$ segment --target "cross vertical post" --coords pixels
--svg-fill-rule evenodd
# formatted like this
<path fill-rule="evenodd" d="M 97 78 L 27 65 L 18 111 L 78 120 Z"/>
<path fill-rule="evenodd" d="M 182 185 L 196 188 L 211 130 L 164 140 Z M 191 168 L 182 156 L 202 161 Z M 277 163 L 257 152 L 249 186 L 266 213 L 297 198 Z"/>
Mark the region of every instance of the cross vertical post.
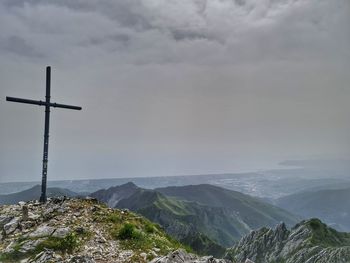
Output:
<path fill-rule="evenodd" d="M 45 100 L 46 104 L 45 109 L 45 117 L 44 138 L 43 158 L 42 171 L 42 180 L 41 191 L 40 202 L 45 203 L 47 200 L 46 192 L 47 184 L 47 179 L 48 157 L 49 137 L 50 115 L 50 109 L 51 87 L 51 68 L 48 66 L 46 69 L 46 95 Z"/>
<path fill-rule="evenodd" d="M 47 181 L 48 159 L 49 137 L 50 115 L 50 107 L 61 108 L 76 110 L 81 110 L 82 108 L 78 106 L 67 105 L 63 104 L 53 103 L 51 101 L 51 68 L 49 65 L 46 69 L 46 92 L 45 101 L 18 98 L 10 97 L 6 97 L 6 101 L 15 102 L 36 105 L 45 106 L 45 115 L 44 138 L 43 156 L 42 165 L 42 180 L 41 191 L 40 202 L 45 203 L 47 200 L 47 195 L 46 191 L 47 187 Z"/>

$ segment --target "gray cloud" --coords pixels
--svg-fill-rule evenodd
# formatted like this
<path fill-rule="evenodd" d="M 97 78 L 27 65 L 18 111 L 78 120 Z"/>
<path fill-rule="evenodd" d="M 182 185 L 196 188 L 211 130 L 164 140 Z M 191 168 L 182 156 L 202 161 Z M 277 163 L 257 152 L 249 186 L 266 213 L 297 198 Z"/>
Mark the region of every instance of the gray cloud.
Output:
<path fill-rule="evenodd" d="M 347 99 L 350 95 L 348 69 L 350 65 L 350 4 L 348 0 L 303 1 L 289 0 L 190 0 L 171 1 L 149 0 L 100 0 L 55 1 L 33 0 L 0 1 L 0 60 L 1 98 L 7 95 L 42 99 L 44 93 L 44 67 L 48 64 L 53 65 L 53 99 L 59 102 L 82 104 L 85 110 L 78 113 L 55 110 L 52 117 L 52 129 L 50 155 L 50 178 L 166 175 L 196 173 L 221 172 L 268 167 L 282 160 L 326 154 L 349 155 L 349 108 Z M 0 117 L 2 124 L 0 131 L 0 180 L 37 179 L 40 172 L 42 121 L 42 109 L 0 102 Z"/>
<path fill-rule="evenodd" d="M 348 55 L 350 49 L 346 46 L 348 39 L 348 32 L 336 32 L 347 29 L 343 26 L 348 20 L 349 3 L 343 0 L 336 4 L 327 1 L 322 3 L 312 0 L 302 2 L 289 0 L 277 1 L 189 1 L 172 1 L 164 2 L 135 0 L 131 1 L 115 1 L 103 0 L 97 5 L 95 1 L 6 1 L 3 9 L 8 13 L 3 20 L 3 25 L 14 24 L 13 28 L 3 28 L 5 34 L 15 31 L 22 32 L 24 37 L 34 43 L 35 47 L 41 50 L 46 49 L 48 45 L 61 44 L 59 49 L 44 50 L 62 59 L 62 53 L 67 51 L 61 47 L 69 47 L 69 50 L 80 49 L 79 44 L 84 43 L 100 44 L 102 51 L 108 57 L 111 51 L 120 60 L 118 49 L 111 48 L 105 43 L 113 36 L 122 36 L 128 39 L 129 54 L 122 54 L 123 58 L 121 62 L 136 63 L 146 60 L 152 63 L 182 61 L 193 63 L 203 63 L 203 59 L 209 62 L 232 62 L 258 58 L 263 54 L 269 57 L 278 55 L 277 59 L 294 50 L 303 57 L 314 52 L 315 48 L 328 53 L 330 48 L 328 44 L 334 42 L 329 34 L 337 34 L 340 51 Z M 51 36 L 43 43 L 42 36 L 47 34 Z M 217 55 L 213 57 L 209 55 L 213 50 Z"/>
<path fill-rule="evenodd" d="M 10 36 L 9 38 L 4 40 L 0 42 L 1 47 L 5 52 L 7 51 L 8 52 L 17 54 L 21 56 L 26 56 L 30 57 L 39 58 L 43 57 L 43 56 L 40 52 L 36 51 L 34 47 L 28 44 L 22 37 L 16 36 Z"/>

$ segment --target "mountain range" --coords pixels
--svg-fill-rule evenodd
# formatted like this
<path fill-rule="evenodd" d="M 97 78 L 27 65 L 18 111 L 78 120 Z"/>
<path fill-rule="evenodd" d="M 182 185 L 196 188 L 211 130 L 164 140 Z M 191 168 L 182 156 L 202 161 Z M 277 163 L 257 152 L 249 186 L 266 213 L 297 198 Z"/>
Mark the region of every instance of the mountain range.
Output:
<path fill-rule="evenodd" d="M 52 258 L 67 258 L 67 252 L 75 254 L 98 250 L 103 247 L 105 251 L 103 258 L 107 261 L 117 256 L 125 257 L 129 252 L 116 252 L 108 247 L 113 246 L 119 249 L 114 239 L 120 239 L 123 251 L 134 251 L 132 257 L 137 256 L 140 263 L 157 256 L 152 262 L 165 263 L 186 262 L 227 262 L 240 263 L 244 262 L 265 263 L 330 263 L 350 262 L 350 233 L 339 232 L 314 218 L 301 221 L 293 214 L 255 197 L 207 184 L 157 188 L 153 190 L 141 188 L 131 183 L 100 190 L 89 195 L 108 205 L 103 205 L 95 200 L 65 189 L 55 188 L 48 188 L 49 201 L 46 205 L 32 201 L 18 206 L 17 202 L 37 199 L 41 190 L 40 185 L 18 193 L 0 196 L 0 204 L 16 204 L 12 206 L 0 206 L 0 229 L 0 262 L 16 262 L 17 259 L 33 255 L 31 252 L 44 250 L 44 261 L 36 260 L 30 262 L 46 262 Z M 349 189 L 334 189 L 304 192 L 297 195 L 286 196 L 277 200 L 277 204 L 287 208 L 305 217 L 312 216 L 316 213 L 337 227 L 346 227 L 348 207 Z M 173 251 L 180 247 L 205 255 L 224 256 L 227 261 L 204 257 L 200 258 L 184 251 Z M 28 238 L 27 231 L 40 236 L 38 239 Z M 28 206 L 30 213 L 26 216 L 20 207 Z M 41 235 L 49 230 L 53 232 L 43 239 Z M 65 195 L 79 198 L 54 198 Z M 72 248 L 71 252 L 66 250 L 67 245 Z M 68 233 L 67 239 L 60 236 Z M 336 216 L 343 213 L 345 218 Z M 93 259 L 95 254 L 88 254 Z M 83 233 L 78 225 L 84 228 Z"/>
<path fill-rule="evenodd" d="M 282 221 L 287 222 L 288 225 L 294 225 L 299 219 L 287 211 L 271 205 L 259 199 L 237 192 L 206 184 L 198 185 L 160 188 L 153 190 L 143 189 L 138 187 L 132 183 L 128 183 L 123 185 L 114 187 L 104 190 L 100 190 L 90 195 L 114 208 L 127 208 L 142 215 L 164 227 L 167 233 L 171 235 L 180 241 L 192 247 L 197 253 L 204 254 L 212 254 L 219 257 L 225 251 L 225 247 L 230 247 L 243 236 L 252 230 L 264 226 L 273 226 Z"/>

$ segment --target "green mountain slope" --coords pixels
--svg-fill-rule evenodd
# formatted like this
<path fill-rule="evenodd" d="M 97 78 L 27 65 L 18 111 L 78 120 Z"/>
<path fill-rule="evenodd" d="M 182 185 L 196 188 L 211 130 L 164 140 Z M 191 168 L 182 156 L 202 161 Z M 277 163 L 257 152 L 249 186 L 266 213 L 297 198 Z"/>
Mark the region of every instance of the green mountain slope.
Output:
<path fill-rule="evenodd" d="M 118 201 L 115 206 L 118 208 L 126 208 L 139 213 L 145 216 L 149 219 L 162 225 L 168 233 L 184 243 L 189 245 L 198 252 L 204 254 L 214 254 L 216 257 L 221 255 L 213 249 L 207 250 L 216 245 L 216 250 L 223 251 L 221 247 L 230 247 L 243 236 L 252 230 L 264 226 L 272 226 L 282 221 L 286 222 L 293 226 L 298 220 L 295 216 L 279 208 L 275 207 L 256 198 L 233 191 L 209 185 L 197 185 L 195 186 L 173 187 L 161 188 L 154 190 L 146 190 L 140 188 L 127 197 Z M 123 185 L 113 189 L 118 192 L 112 193 L 110 189 L 105 190 L 105 194 L 109 196 L 119 196 L 118 191 L 123 191 Z M 93 193 L 92 196 L 109 203 L 109 199 L 104 198 L 103 192 L 99 190 L 98 194 Z M 124 186 L 129 189 L 135 189 L 128 184 Z M 200 246 L 201 243 L 202 249 L 198 249 Z"/>
<path fill-rule="evenodd" d="M 300 193 L 284 197 L 277 200 L 277 205 L 294 213 L 300 215 L 305 218 L 317 217 L 338 230 L 343 231 L 350 231 L 350 188 L 345 189 L 323 190 Z"/>
<path fill-rule="evenodd" d="M 221 256 L 225 252 L 225 248 L 214 241 L 207 235 L 209 231 L 208 225 L 203 223 L 202 217 L 206 217 L 216 212 L 208 210 L 206 207 L 202 207 L 195 203 L 186 202 L 167 197 L 160 193 L 152 190 L 139 189 L 139 190 L 129 197 L 120 201 L 115 208 L 127 208 L 138 213 L 163 226 L 167 233 L 179 240 L 181 242 L 188 245 L 198 253 L 205 255 L 206 254 L 217 256 Z"/>
<path fill-rule="evenodd" d="M 312 219 L 303 221 L 295 226 L 289 231 L 284 224 L 279 224 L 275 229 L 267 228 L 262 228 L 252 232 L 243 238 L 233 247 L 227 251 L 226 258 L 230 259 L 234 262 L 244 262 L 248 259 L 256 263 L 274 263 L 278 262 L 285 263 L 331 263 L 350 262 L 350 233 L 344 233 L 338 232 L 324 224 L 319 219 Z"/>
<path fill-rule="evenodd" d="M 35 200 L 39 199 L 41 192 L 41 185 L 37 185 L 29 189 L 19 192 L 11 194 L 4 195 L 0 195 L 0 205 L 9 204 L 15 204 L 19 202 L 20 201 L 26 201 Z M 72 197 L 80 195 L 67 189 L 59 188 L 47 188 L 47 196 L 50 197 L 54 197 L 63 196 Z"/>
<path fill-rule="evenodd" d="M 159 188 L 155 190 L 169 196 L 182 200 L 193 201 L 208 206 L 225 208 L 232 212 L 236 212 L 244 223 L 249 226 L 250 229 L 255 229 L 264 226 L 273 226 L 282 221 L 291 226 L 298 222 L 299 218 L 283 209 L 277 207 L 267 203 L 257 198 L 238 192 L 207 184 L 195 185 L 174 187 Z"/>

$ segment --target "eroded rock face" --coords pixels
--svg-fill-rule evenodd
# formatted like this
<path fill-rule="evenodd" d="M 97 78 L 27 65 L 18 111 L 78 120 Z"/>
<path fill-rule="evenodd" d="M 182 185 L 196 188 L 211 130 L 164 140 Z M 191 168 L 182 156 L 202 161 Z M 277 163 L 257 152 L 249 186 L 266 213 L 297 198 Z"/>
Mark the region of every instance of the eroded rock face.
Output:
<path fill-rule="evenodd" d="M 227 260 L 221 259 L 216 259 L 210 256 L 208 257 L 200 257 L 196 255 L 187 252 L 181 249 L 175 251 L 170 253 L 167 256 L 156 258 L 150 262 L 153 263 L 223 263 L 232 262 Z"/>
<path fill-rule="evenodd" d="M 295 263 L 328 263 L 332 262 L 337 263 L 346 262 L 350 262 L 350 235 L 345 233 L 340 233 L 331 229 L 318 220 L 313 219 L 309 221 L 305 221 L 300 223 L 290 230 L 282 223 L 278 225 L 275 229 L 263 228 L 252 232 L 240 240 L 233 248 L 229 249 L 226 257 L 231 259 L 235 262 L 243 262 L 248 259 L 258 263 L 272 263 L 276 262 Z M 318 238 L 319 233 L 323 234 Z M 312 224 L 315 225 L 313 229 Z"/>

